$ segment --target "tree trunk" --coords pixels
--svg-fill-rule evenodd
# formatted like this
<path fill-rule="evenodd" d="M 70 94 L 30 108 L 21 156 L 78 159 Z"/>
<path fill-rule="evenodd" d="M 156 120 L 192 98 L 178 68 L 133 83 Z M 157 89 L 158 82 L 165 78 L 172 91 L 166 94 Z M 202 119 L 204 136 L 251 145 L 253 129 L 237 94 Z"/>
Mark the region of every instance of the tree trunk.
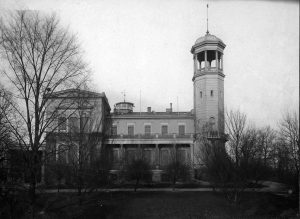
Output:
<path fill-rule="evenodd" d="M 298 217 L 300 214 L 300 175 L 298 171 L 298 206 L 299 204 L 298 209 Z"/>
<path fill-rule="evenodd" d="M 139 178 L 137 178 L 136 181 L 135 187 L 134 188 L 135 193 L 136 192 L 139 182 Z"/>
<path fill-rule="evenodd" d="M 29 190 L 30 196 L 31 214 L 31 218 L 35 218 L 35 202 L 36 196 L 35 192 L 37 191 L 35 191 L 36 187 L 35 189 L 36 185 L 35 182 L 31 182 L 30 188 Z"/>
<path fill-rule="evenodd" d="M 82 203 L 82 191 L 81 186 L 78 186 L 78 194 L 79 204 L 81 207 Z"/>
<path fill-rule="evenodd" d="M 35 210 L 36 194 L 36 174 L 35 170 L 36 172 L 35 162 L 34 164 L 31 171 L 30 182 L 29 194 L 31 209 L 31 218 L 35 218 Z"/>
<path fill-rule="evenodd" d="M 173 192 L 175 190 L 176 178 L 176 176 L 174 176 L 173 179 Z"/>

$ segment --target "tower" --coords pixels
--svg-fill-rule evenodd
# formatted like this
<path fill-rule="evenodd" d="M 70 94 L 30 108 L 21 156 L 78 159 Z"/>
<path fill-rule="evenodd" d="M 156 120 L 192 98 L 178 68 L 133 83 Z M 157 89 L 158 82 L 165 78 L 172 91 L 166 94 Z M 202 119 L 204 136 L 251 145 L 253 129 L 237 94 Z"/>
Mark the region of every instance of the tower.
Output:
<path fill-rule="evenodd" d="M 200 133 L 204 127 L 208 127 L 213 134 L 220 137 L 224 132 L 224 78 L 225 76 L 223 72 L 223 51 L 226 46 L 221 39 L 211 34 L 207 31 L 205 36 L 198 38 L 190 51 L 192 52 L 194 61 L 194 73 L 193 77 L 194 89 L 194 102 L 195 124 L 195 132 Z"/>

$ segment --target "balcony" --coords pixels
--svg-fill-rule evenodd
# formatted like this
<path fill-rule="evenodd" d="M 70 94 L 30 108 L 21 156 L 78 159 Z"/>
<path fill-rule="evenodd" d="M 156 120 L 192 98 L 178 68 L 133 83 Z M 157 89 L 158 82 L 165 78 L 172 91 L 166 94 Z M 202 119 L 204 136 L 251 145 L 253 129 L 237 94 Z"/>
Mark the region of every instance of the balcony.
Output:
<path fill-rule="evenodd" d="M 229 136 L 228 135 L 228 134 L 217 132 L 219 131 L 210 131 L 203 133 L 199 134 L 199 137 L 201 136 L 207 138 L 209 140 L 223 140 L 228 141 Z M 195 136 L 196 139 L 198 136 Z"/>
<path fill-rule="evenodd" d="M 194 135 L 193 133 L 177 134 L 179 133 L 166 134 L 156 133 L 154 134 L 143 134 L 127 135 L 123 134 L 113 135 L 110 137 L 113 139 L 174 139 L 178 138 L 183 139 L 191 139 L 195 136 Z"/>

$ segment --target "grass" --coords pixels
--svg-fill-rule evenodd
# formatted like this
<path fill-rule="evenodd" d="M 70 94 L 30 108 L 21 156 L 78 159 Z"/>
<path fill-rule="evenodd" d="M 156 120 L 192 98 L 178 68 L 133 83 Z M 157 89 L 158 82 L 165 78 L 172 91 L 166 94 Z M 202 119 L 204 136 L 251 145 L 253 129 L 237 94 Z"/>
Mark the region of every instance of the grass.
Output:
<path fill-rule="evenodd" d="M 171 188 L 173 187 L 172 183 L 168 182 L 159 182 L 161 183 L 155 182 L 157 183 L 149 182 L 143 182 L 139 183 L 138 188 Z M 176 183 L 174 187 L 177 188 L 212 188 L 213 186 L 206 183 L 192 182 L 188 183 Z M 110 183 L 110 184 L 105 185 L 98 187 L 101 188 L 112 188 L 110 189 L 117 188 L 134 188 L 135 186 L 135 181 L 130 181 L 132 182 L 127 181 L 127 182 L 115 184 Z M 250 182 L 249 182 L 247 186 L 247 188 L 261 188 L 266 187 L 262 185 Z M 59 185 L 59 190 L 60 189 L 76 189 L 77 187 L 73 185 Z M 41 189 L 57 189 L 58 187 L 57 185 L 50 185 L 46 186 L 44 185 L 39 187 Z"/>
<path fill-rule="evenodd" d="M 221 193 L 207 192 L 115 192 L 108 193 L 95 193 L 87 195 L 84 200 L 82 206 L 78 206 L 77 198 L 75 194 L 48 194 L 41 198 L 41 205 L 47 206 L 44 210 L 44 214 L 39 215 L 40 218 L 105 218 L 109 219 L 116 218 L 128 219 L 153 218 L 163 218 L 167 219 L 186 218 L 192 219 L 205 218 L 275 218 L 285 214 L 288 215 L 295 214 L 295 210 L 291 210 L 297 208 L 297 201 L 293 199 L 273 195 L 265 193 L 245 192 L 241 198 L 241 202 L 237 205 L 228 202 Z"/>

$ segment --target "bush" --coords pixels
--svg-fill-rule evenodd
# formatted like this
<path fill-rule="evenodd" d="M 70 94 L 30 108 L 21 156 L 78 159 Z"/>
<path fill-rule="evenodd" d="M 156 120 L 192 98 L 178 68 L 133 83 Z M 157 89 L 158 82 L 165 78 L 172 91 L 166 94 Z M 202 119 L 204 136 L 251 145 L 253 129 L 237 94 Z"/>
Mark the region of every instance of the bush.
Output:
<path fill-rule="evenodd" d="M 152 172 L 151 174 L 150 166 L 145 160 L 141 159 L 136 159 L 132 161 L 125 167 L 126 176 L 130 179 L 136 181 L 134 189 L 136 191 L 137 188 L 139 184 L 140 180 L 144 180 L 149 181 L 151 180 Z"/>
<path fill-rule="evenodd" d="M 167 174 L 170 181 L 171 181 L 173 185 L 173 187 L 178 180 L 184 181 L 187 181 L 190 177 L 190 175 L 189 170 L 190 170 L 189 166 L 185 164 L 178 161 L 174 161 L 167 165 L 166 170 L 166 174 Z"/>

